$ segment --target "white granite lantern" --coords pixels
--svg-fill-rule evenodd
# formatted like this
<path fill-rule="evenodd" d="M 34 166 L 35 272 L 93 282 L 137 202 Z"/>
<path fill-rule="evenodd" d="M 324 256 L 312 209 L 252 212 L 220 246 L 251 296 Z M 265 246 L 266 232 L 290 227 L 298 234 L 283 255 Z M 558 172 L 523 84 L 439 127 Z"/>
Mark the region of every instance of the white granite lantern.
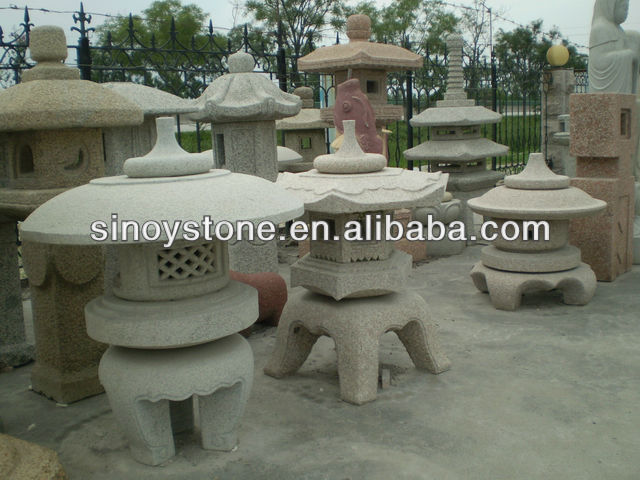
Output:
<path fill-rule="evenodd" d="M 580 249 L 568 244 L 569 225 L 570 219 L 594 215 L 606 208 L 606 202 L 593 198 L 583 191 L 570 185 L 569 177 L 554 174 L 547 166 L 543 154 L 531 154 L 528 163 L 522 173 L 505 177 L 505 185 L 497 187 L 478 198 L 469 200 L 469 207 L 474 211 L 492 219 L 497 224 L 496 238 L 491 246 L 483 247 L 481 261 L 474 266 L 471 276 L 477 288 L 484 292 L 489 292 L 494 308 L 513 311 L 520 305 L 523 294 L 533 291 L 547 291 L 555 288 L 563 291 L 564 303 L 582 305 L 589 302 L 596 290 L 596 276 L 590 267 L 581 261 Z M 548 238 L 545 240 L 545 228 L 533 224 L 541 221 L 548 222 Z"/>
<path fill-rule="evenodd" d="M 363 153 L 355 137 L 355 121 L 345 121 L 345 140 L 338 153 L 316 157 L 313 170 L 298 174 L 284 173 L 277 183 L 302 198 L 311 221 L 324 221 L 329 230 L 327 238 L 311 239 L 310 253 L 291 266 L 291 287 L 302 286 L 306 288 L 291 295 L 279 323 L 275 350 L 265 370 L 268 375 L 279 377 L 294 373 L 304 362 L 319 335 L 330 335 L 336 343 L 342 400 L 357 404 L 375 400 L 377 393 L 378 365 L 378 339 L 386 331 L 396 331 L 417 367 L 439 373 L 449 368 L 449 361 L 439 352 L 434 328 L 429 322 L 426 304 L 420 296 L 403 288 L 412 266 L 411 256 L 393 248 L 393 242 L 371 237 L 349 242 L 343 234 L 355 224 L 348 222 L 375 222 L 379 215 L 383 237 L 385 215 L 404 207 L 435 205 L 442 197 L 446 186 L 447 174 L 431 174 L 394 168 L 385 168 L 386 160 L 383 155 Z"/>
<path fill-rule="evenodd" d="M 481 195 L 496 185 L 503 177 L 502 173 L 487 169 L 486 158 L 503 156 L 508 153 L 508 147 L 494 142 L 482 136 L 481 125 L 501 122 L 501 115 L 486 108 L 476 105 L 474 99 L 468 99 L 464 89 L 464 81 L 462 65 L 462 54 L 463 40 L 459 34 L 453 34 L 446 39 L 449 50 L 449 67 L 446 93 L 443 100 L 438 101 L 436 107 L 427 109 L 410 119 L 413 127 L 430 127 L 430 139 L 415 147 L 405 151 L 404 155 L 407 160 L 428 162 L 432 171 L 441 171 L 450 173 L 447 190 L 461 201 L 462 215 L 468 235 L 474 232 L 473 214 L 466 206 L 467 200 Z"/>
<path fill-rule="evenodd" d="M 1 320 L 12 334 L 0 336 L 0 362 L 19 364 L 26 356 L 19 354 L 18 345 L 28 348 L 24 343 L 22 304 L 19 286 L 15 223 L 22 220 L 42 203 L 67 189 L 104 175 L 105 158 L 103 136 L 105 129 L 136 126 L 142 123 L 143 115 L 138 106 L 116 93 L 93 82 L 80 80 L 78 70 L 63 64 L 67 51 L 65 35 L 60 27 L 44 26 L 32 29 L 29 46 L 31 57 L 38 63 L 35 67 L 23 73 L 22 82 L 0 92 L 0 127 L 4 140 L 0 139 L 1 160 L 0 199 L 0 240 L 7 262 L 6 279 L 0 278 L 3 288 L 0 294 L 0 305 L 12 307 Z M 88 338 L 82 313 L 85 303 L 102 292 L 102 250 L 96 247 L 66 248 L 25 242 L 22 249 L 24 265 L 30 282 L 36 344 L 36 363 L 32 371 L 31 380 L 34 390 L 63 403 L 69 403 L 103 391 L 97 377 L 97 368 L 104 346 Z M 3 358 L 5 341 L 12 345 L 9 349 L 14 360 Z"/>
<path fill-rule="evenodd" d="M 85 309 L 89 336 L 111 345 L 100 362 L 100 377 L 115 415 L 126 432 L 133 456 L 142 463 L 158 465 L 174 455 L 173 433 L 193 427 L 193 408 L 198 407 L 203 449 L 230 450 L 236 446 L 238 424 L 252 384 L 253 358 L 248 342 L 236 333 L 250 326 L 258 318 L 258 299 L 256 289 L 229 279 L 227 243 L 215 236 L 214 226 L 208 239 L 203 217 L 209 215 L 213 222 L 262 221 L 282 222 L 300 215 L 303 210 L 300 200 L 272 183 L 256 177 L 231 173 L 226 170 L 210 170 L 211 159 L 189 154 L 178 147 L 173 133 L 174 119 L 159 118 L 158 123 L 158 143 L 147 156 L 126 160 L 124 167 L 125 176 L 106 177 L 62 194 L 41 206 L 21 225 L 24 239 L 62 244 L 94 245 L 89 227 L 96 220 L 110 226 L 115 212 L 121 221 L 133 221 L 142 226 L 148 222 L 165 220 L 169 225 L 180 225 L 179 235 L 195 231 L 200 237 L 179 240 L 168 246 L 166 230 L 149 232 L 154 239 L 128 235 L 127 239 L 114 240 L 112 228 L 104 243 L 114 245 L 119 255 L 119 273 L 112 295 L 101 296 L 90 302 Z M 187 229 L 186 221 L 198 222 Z"/>
<path fill-rule="evenodd" d="M 198 107 L 193 100 L 188 100 L 158 89 L 143 85 L 129 82 L 110 82 L 101 85 L 112 90 L 140 107 L 144 115 L 144 122 L 140 125 L 129 127 L 110 128 L 104 130 L 104 144 L 106 161 L 105 168 L 105 176 L 123 175 L 123 164 L 126 159 L 147 154 L 153 147 L 156 141 L 156 129 L 155 118 L 163 116 L 173 116 L 196 112 Z"/>
<path fill-rule="evenodd" d="M 200 107 L 199 112 L 189 115 L 192 119 L 211 123 L 214 158 L 216 168 L 228 169 L 234 172 L 255 175 L 275 182 L 278 175 L 278 165 L 275 120 L 294 115 L 300 111 L 301 101 L 299 97 L 282 91 L 264 75 L 253 71 L 254 65 L 253 57 L 249 53 L 239 52 L 228 57 L 229 73 L 218 78 L 209 85 L 197 102 Z M 230 245 L 230 260 L 232 270 L 244 273 L 277 272 L 278 268 L 277 245 L 275 241 L 270 242 L 248 241 L 235 242 Z"/>

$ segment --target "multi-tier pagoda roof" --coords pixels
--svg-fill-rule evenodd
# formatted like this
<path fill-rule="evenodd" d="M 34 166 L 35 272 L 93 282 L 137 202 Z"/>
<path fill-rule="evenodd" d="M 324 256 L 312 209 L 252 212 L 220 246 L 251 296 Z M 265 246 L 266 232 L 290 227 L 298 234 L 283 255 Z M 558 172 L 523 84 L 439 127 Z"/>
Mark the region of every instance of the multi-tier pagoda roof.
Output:
<path fill-rule="evenodd" d="M 409 160 L 420 161 L 437 161 L 443 163 L 457 163 L 472 162 L 490 157 L 505 156 L 508 152 L 509 148 L 482 137 L 479 127 L 486 124 L 494 124 L 501 121 L 502 115 L 481 106 L 477 106 L 474 99 L 469 99 L 464 91 L 464 81 L 462 63 L 462 51 L 463 41 L 461 35 L 453 34 L 446 39 L 449 50 L 449 67 L 446 92 L 443 100 L 438 101 L 435 107 L 427 109 L 411 119 L 411 125 L 415 127 L 431 127 L 432 133 L 431 140 L 423 143 L 404 152 L 405 157 Z"/>

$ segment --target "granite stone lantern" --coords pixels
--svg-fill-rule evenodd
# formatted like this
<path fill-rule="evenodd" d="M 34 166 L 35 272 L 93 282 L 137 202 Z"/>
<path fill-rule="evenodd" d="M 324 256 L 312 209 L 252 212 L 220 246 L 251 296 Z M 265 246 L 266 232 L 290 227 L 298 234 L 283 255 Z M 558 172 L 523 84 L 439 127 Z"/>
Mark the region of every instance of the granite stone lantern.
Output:
<path fill-rule="evenodd" d="M 21 227 L 24 239 L 62 244 L 94 245 L 89 226 L 97 220 L 111 226 L 114 211 L 122 221 L 133 221 L 142 227 L 151 222 L 167 221 L 169 225 L 180 225 L 178 241 L 168 246 L 166 230 L 154 226 L 145 237 L 113 238 L 113 226 L 103 243 L 114 245 L 119 257 L 119 274 L 112 293 L 93 299 L 86 307 L 87 331 L 92 338 L 111 345 L 101 359 L 99 374 L 115 416 L 126 433 L 134 459 L 146 464 L 157 465 L 171 458 L 175 452 L 173 434 L 194 428 L 194 408 L 197 408 L 203 449 L 230 451 L 236 446 L 238 425 L 252 385 L 253 357 L 249 344 L 238 332 L 250 326 L 258 317 L 258 293 L 253 287 L 229 279 L 227 244 L 212 226 L 208 237 L 203 217 L 210 216 L 213 222 L 282 222 L 303 213 L 302 201 L 272 183 L 256 177 L 232 173 L 226 170 L 210 170 L 212 159 L 187 153 L 178 147 L 174 135 L 174 119 L 158 118 L 157 145 L 148 155 L 127 160 L 124 165 L 124 176 L 105 177 L 57 196 L 32 213 Z M 188 230 L 186 222 L 194 222 Z"/>
<path fill-rule="evenodd" d="M 302 162 L 282 166 L 280 171 L 288 171 L 294 173 L 310 170 L 313 166 L 313 161 L 317 156 L 327 153 L 326 129 L 330 127 L 329 123 L 321 118 L 321 110 L 314 108 L 313 91 L 310 87 L 298 87 L 292 92 L 302 99 L 302 108 L 297 115 L 276 121 L 276 129 L 284 133 L 284 146 L 298 152 L 302 157 Z"/>
<path fill-rule="evenodd" d="M 468 99 L 464 89 L 464 81 L 462 65 L 462 54 L 463 40 L 459 34 L 453 34 L 446 39 L 449 50 L 449 67 L 446 93 L 443 100 L 438 101 L 436 107 L 427 109 L 411 119 L 412 127 L 430 127 L 430 140 L 404 152 L 405 159 L 428 162 L 432 171 L 442 171 L 450 174 L 447 189 L 457 199 L 461 201 L 462 215 L 468 235 L 474 231 L 473 213 L 467 208 L 467 201 L 483 194 L 496 185 L 503 177 L 502 173 L 488 169 L 486 161 L 488 157 L 497 157 L 506 155 L 509 149 L 482 136 L 481 125 L 501 122 L 501 115 L 484 107 L 476 105 L 474 99 Z"/>
<path fill-rule="evenodd" d="M 352 78 L 360 80 L 360 91 L 366 94 L 370 101 L 376 117 L 376 125 L 379 131 L 385 126 L 397 120 L 403 119 L 404 111 L 402 106 L 388 104 L 387 87 L 387 77 L 390 72 L 418 69 L 422 67 L 424 61 L 422 57 L 406 49 L 394 45 L 370 42 L 371 30 L 371 19 L 365 15 L 350 15 L 347 20 L 347 34 L 350 43 L 328 46 L 319 48 L 298 60 L 298 66 L 301 71 L 328 74 L 333 74 L 335 78 L 334 84 L 338 85 Z M 334 107 L 322 109 L 321 114 L 323 120 L 334 126 Z"/>
<path fill-rule="evenodd" d="M 536 291 L 562 290 L 564 303 L 574 305 L 586 305 L 593 296 L 596 288 L 596 277 L 591 267 L 581 261 L 580 249 L 568 244 L 570 219 L 595 215 L 606 208 L 606 202 L 593 198 L 578 188 L 570 186 L 570 178 L 554 174 L 546 165 L 543 154 L 531 154 L 527 165 L 521 173 L 506 177 L 504 185 L 497 187 L 478 198 L 469 200 L 469 206 L 473 211 L 493 219 L 499 228 L 492 245 L 483 248 L 480 262 L 473 267 L 471 276 L 476 287 L 483 292 L 488 292 L 495 308 L 503 310 L 514 310 L 518 308 L 523 294 Z M 548 225 L 548 240 L 544 238 L 544 229 L 534 226 L 531 222 L 545 221 Z"/>
<path fill-rule="evenodd" d="M 103 137 L 104 129 L 139 126 L 144 118 L 139 107 L 116 93 L 93 82 L 80 80 L 78 70 L 62 64 L 67 55 L 66 39 L 62 29 L 51 26 L 33 28 L 30 37 L 30 52 L 37 65 L 23 74 L 23 82 L 0 92 L 0 130 L 4 135 L 0 187 L 1 244 L 7 255 L 7 272 L 12 278 L 2 290 L 0 305 L 11 305 L 11 312 L 1 320 L 15 334 L 1 337 L 0 341 L 24 345 L 22 307 L 17 272 L 15 222 L 23 220 L 42 203 L 68 189 L 103 175 L 105 159 Z M 36 346 L 36 361 L 31 377 L 32 389 L 65 404 L 103 391 L 97 377 L 98 360 L 106 347 L 87 337 L 83 313 L 84 304 L 101 293 L 103 287 L 102 250 L 97 246 L 67 247 L 25 241 L 22 247 L 24 266 L 30 281 Z"/>
<path fill-rule="evenodd" d="M 346 231 L 357 221 L 366 231 L 366 223 L 379 221 L 385 225 L 385 216 L 400 208 L 433 205 L 441 199 L 446 186 L 447 174 L 432 174 L 395 168 L 385 168 L 386 158 L 378 154 L 365 154 L 358 144 L 355 134 L 355 121 L 345 121 L 344 144 L 336 154 L 324 155 L 315 159 L 313 170 L 299 174 L 283 173 L 277 183 L 302 198 L 310 221 L 325 221 L 329 235 L 311 240 L 310 253 L 291 266 L 291 286 L 305 287 L 290 296 L 279 323 L 275 349 L 265 369 L 267 374 L 278 378 L 296 372 L 304 362 L 320 335 L 331 336 L 336 344 L 341 398 L 350 403 L 361 404 L 374 400 L 377 395 L 379 337 L 387 331 L 396 331 L 416 366 L 436 374 L 449 369 L 449 361 L 439 350 L 434 327 L 429 321 L 428 307 L 420 296 L 403 288 L 412 266 L 411 256 L 394 248 L 393 242 L 371 237 L 348 242 Z"/>
<path fill-rule="evenodd" d="M 247 53 L 239 52 L 228 57 L 229 73 L 217 78 L 207 88 L 196 102 L 200 108 L 199 112 L 189 115 L 192 119 L 211 123 L 211 127 L 215 166 L 239 173 L 254 175 L 275 182 L 278 175 L 278 165 L 275 120 L 295 115 L 300 111 L 302 102 L 299 97 L 282 91 L 264 75 L 253 71 L 254 65 L 253 57 Z M 244 240 L 230 244 L 230 255 L 231 269 L 243 273 L 278 272 L 277 245 L 275 241 L 265 242 Z"/>
<path fill-rule="evenodd" d="M 104 129 L 104 144 L 106 161 L 105 176 L 123 175 L 123 164 L 126 159 L 147 154 L 154 147 L 156 140 L 156 129 L 155 118 L 163 116 L 174 116 L 196 112 L 198 107 L 193 100 L 188 100 L 158 89 L 143 85 L 129 82 L 109 82 L 101 85 L 110 89 L 137 105 L 142 109 L 144 116 L 144 121 L 141 125 Z"/>

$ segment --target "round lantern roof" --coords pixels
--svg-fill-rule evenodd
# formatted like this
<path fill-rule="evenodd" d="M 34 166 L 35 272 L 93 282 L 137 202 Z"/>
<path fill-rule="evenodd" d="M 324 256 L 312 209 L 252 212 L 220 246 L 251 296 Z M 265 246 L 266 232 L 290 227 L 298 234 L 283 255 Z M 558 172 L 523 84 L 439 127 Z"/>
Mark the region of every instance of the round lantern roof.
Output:
<path fill-rule="evenodd" d="M 172 94 L 158 89 L 143 85 L 130 82 L 108 82 L 100 85 L 111 89 L 125 98 L 136 104 L 142 109 L 145 116 L 156 116 L 182 114 L 196 112 L 198 107 L 193 100 L 184 99 Z"/>
<path fill-rule="evenodd" d="M 36 27 L 31 31 L 29 48 L 32 58 L 38 62 L 36 66 L 23 74 L 23 82 L 0 92 L 0 131 L 46 130 L 72 128 L 95 128 L 140 125 L 143 121 L 143 112 L 137 105 L 120 95 L 94 82 L 79 79 L 79 72 L 62 63 L 67 55 L 66 40 L 62 29 L 54 26 Z"/>
<path fill-rule="evenodd" d="M 157 118 L 159 144 L 145 157 L 126 160 L 124 170 L 128 175 L 95 179 L 88 184 L 67 191 L 46 202 L 32 213 L 21 226 L 22 239 L 55 244 L 96 245 L 90 235 L 92 222 L 100 221 L 111 227 L 112 214 L 116 214 L 119 221 L 132 220 L 141 225 L 148 221 L 174 223 L 180 223 L 179 236 L 184 233 L 184 221 L 198 221 L 197 231 L 204 233 L 203 216 L 209 216 L 212 222 L 229 222 L 248 221 L 254 224 L 267 220 L 277 224 L 301 215 L 304 211 L 301 200 L 273 183 L 258 177 L 235 173 L 225 170 L 210 170 L 212 156 L 191 155 L 181 150 L 175 141 L 173 118 Z M 128 241 L 113 240 L 110 235 L 102 244 L 138 244 L 130 234 Z M 166 231 L 155 241 L 167 241 Z"/>
<path fill-rule="evenodd" d="M 468 200 L 468 205 L 474 212 L 488 217 L 529 220 L 562 220 L 591 215 L 605 209 L 607 204 L 603 201 L 592 197 L 582 190 L 571 186 L 569 177 L 554 174 L 547 166 L 543 155 L 539 153 L 530 155 L 527 165 L 522 172 L 505 178 L 505 185 L 494 188 L 480 197 Z"/>

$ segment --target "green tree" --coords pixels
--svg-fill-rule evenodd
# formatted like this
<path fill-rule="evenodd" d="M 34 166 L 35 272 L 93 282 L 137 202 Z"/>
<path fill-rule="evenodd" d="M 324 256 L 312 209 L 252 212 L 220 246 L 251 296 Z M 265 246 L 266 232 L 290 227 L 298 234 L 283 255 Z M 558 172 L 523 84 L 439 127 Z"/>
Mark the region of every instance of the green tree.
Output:
<path fill-rule="evenodd" d="M 297 84 L 300 80 L 297 64 L 297 59 L 313 50 L 315 44 L 322 40 L 323 32 L 326 27 L 337 27 L 343 20 L 343 4 L 341 0 L 248 0 L 245 5 L 246 10 L 258 23 L 264 32 L 268 32 L 275 40 L 280 32 L 285 55 L 289 60 L 288 68 L 291 75 L 292 83 Z"/>
<path fill-rule="evenodd" d="M 93 58 L 95 81 L 131 81 L 156 87 L 184 97 L 196 97 L 208 82 L 224 71 L 222 60 L 226 53 L 227 38 L 214 32 L 206 22 L 207 17 L 204 11 L 196 5 L 182 5 L 181 0 L 156 0 L 139 15 L 122 16 L 109 19 L 96 30 L 98 51 Z"/>

